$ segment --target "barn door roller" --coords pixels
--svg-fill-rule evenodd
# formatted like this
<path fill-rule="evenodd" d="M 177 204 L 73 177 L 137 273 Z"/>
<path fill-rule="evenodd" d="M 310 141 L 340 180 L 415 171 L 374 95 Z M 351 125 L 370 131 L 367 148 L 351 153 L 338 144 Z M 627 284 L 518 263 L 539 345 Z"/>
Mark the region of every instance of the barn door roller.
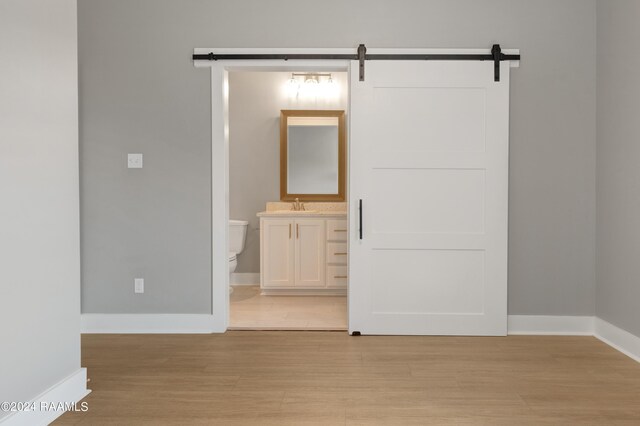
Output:
<path fill-rule="evenodd" d="M 366 54 L 366 47 L 364 44 L 360 44 L 357 51 L 358 58 L 359 64 L 359 81 L 364 81 L 365 66 Z"/>
<path fill-rule="evenodd" d="M 494 44 L 489 54 L 459 54 L 455 53 L 443 54 L 366 54 L 367 50 L 365 44 L 359 44 L 356 54 L 243 54 L 216 54 L 213 52 L 202 54 L 194 54 L 192 58 L 195 61 L 205 60 L 209 61 L 228 60 L 282 60 L 286 61 L 291 60 L 356 60 L 359 64 L 359 81 L 364 81 L 365 75 L 365 61 L 376 60 L 422 60 L 427 61 L 431 60 L 442 61 L 470 61 L 474 60 L 485 61 L 493 61 L 494 65 L 494 81 L 500 82 L 500 62 L 508 60 L 516 61 L 520 60 L 520 54 L 503 54 L 500 44 Z"/>
<path fill-rule="evenodd" d="M 499 44 L 494 44 L 492 47 L 491 53 L 493 58 L 494 64 L 494 81 L 497 81 L 496 82 L 500 81 L 500 61 L 501 61 L 503 56 L 504 56 L 501 51 L 501 48 Z"/>

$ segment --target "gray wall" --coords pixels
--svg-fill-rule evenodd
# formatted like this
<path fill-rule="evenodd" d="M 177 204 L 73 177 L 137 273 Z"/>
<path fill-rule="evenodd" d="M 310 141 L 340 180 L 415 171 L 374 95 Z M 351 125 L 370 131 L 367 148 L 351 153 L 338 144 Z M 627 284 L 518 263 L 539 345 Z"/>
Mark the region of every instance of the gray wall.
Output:
<path fill-rule="evenodd" d="M 82 220 L 83 312 L 210 312 L 210 79 L 208 69 L 194 69 L 189 57 L 194 47 L 356 47 L 359 42 L 374 47 L 488 47 L 495 42 L 522 49 L 522 67 L 512 73 L 509 272 L 509 310 L 510 314 L 587 315 L 594 314 L 595 270 L 595 0 L 424 0 L 400 1 L 366 0 L 313 2 L 304 0 L 271 2 L 252 0 L 237 2 L 202 0 L 80 0 L 79 9 L 82 176 Z M 144 152 L 146 169 L 131 173 L 125 169 L 126 152 Z M 133 277 L 144 273 L 148 290 L 144 295 L 133 295 Z"/>
<path fill-rule="evenodd" d="M 2 329 L 0 348 L 0 401 L 29 401 L 80 369 L 80 254 L 79 241 L 77 49 L 76 0 L 3 0 L 0 5 L 0 132 L 0 322 Z M 10 413 L 0 410 L 0 419 Z"/>
<path fill-rule="evenodd" d="M 289 96 L 284 86 L 292 74 L 284 72 L 230 72 L 229 77 L 229 104 L 230 114 L 229 133 L 230 145 L 229 149 L 230 179 L 230 218 L 250 221 L 244 252 L 238 258 L 237 272 L 251 272 L 256 273 L 260 271 L 259 247 L 259 221 L 255 214 L 265 210 L 266 202 L 280 200 L 280 166 L 279 162 L 280 148 L 280 109 L 347 109 L 347 82 L 346 73 L 333 73 L 333 77 L 340 88 L 340 96 L 336 98 L 320 98 L 293 97 Z"/>
<path fill-rule="evenodd" d="M 597 283 L 596 312 L 597 316 L 640 337 L 640 263 L 638 258 L 640 250 L 640 76 L 637 71 L 640 66 L 640 3 L 636 0 L 603 0 L 598 2 L 598 55 L 597 106 L 598 110 L 597 135 Z"/>

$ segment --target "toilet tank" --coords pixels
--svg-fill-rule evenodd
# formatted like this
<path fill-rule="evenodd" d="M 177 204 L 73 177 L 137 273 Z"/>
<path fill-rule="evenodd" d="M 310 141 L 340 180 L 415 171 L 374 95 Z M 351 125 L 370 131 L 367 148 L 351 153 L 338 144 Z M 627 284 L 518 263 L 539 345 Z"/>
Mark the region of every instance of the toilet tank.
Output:
<path fill-rule="evenodd" d="M 245 244 L 248 222 L 241 220 L 229 220 L 229 251 L 234 253 L 239 254 L 243 251 Z"/>

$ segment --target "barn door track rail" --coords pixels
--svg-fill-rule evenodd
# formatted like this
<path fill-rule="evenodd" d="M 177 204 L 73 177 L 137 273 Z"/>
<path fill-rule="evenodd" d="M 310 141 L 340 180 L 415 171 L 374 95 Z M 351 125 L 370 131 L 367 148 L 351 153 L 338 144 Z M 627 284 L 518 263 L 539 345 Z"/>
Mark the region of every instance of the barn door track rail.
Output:
<path fill-rule="evenodd" d="M 359 61 L 359 80 L 364 82 L 365 76 L 365 62 L 369 60 L 407 60 L 440 61 L 494 61 L 494 81 L 500 82 L 500 61 L 520 61 L 520 54 L 503 54 L 500 44 L 494 44 L 489 53 L 485 54 L 471 53 L 467 54 L 461 53 L 423 54 L 366 54 L 367 50 L 365 44 L 360 44 L 355 54 L 250 54 L 217 54 L 213 52 L 201 54 L 193 54 L 192 60 L 198 61 L 241 60 L 355 60 Z"/>

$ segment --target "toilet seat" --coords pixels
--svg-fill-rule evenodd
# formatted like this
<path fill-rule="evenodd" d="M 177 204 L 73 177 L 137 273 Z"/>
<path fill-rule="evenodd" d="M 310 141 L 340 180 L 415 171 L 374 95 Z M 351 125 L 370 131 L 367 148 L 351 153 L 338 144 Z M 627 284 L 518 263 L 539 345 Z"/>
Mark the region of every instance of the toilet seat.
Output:
<path fill-rule="evenodd" d="M 234 252 L 229 252 L 229 262 L 231 262 L 237 260 L 237 254 Z"/>

